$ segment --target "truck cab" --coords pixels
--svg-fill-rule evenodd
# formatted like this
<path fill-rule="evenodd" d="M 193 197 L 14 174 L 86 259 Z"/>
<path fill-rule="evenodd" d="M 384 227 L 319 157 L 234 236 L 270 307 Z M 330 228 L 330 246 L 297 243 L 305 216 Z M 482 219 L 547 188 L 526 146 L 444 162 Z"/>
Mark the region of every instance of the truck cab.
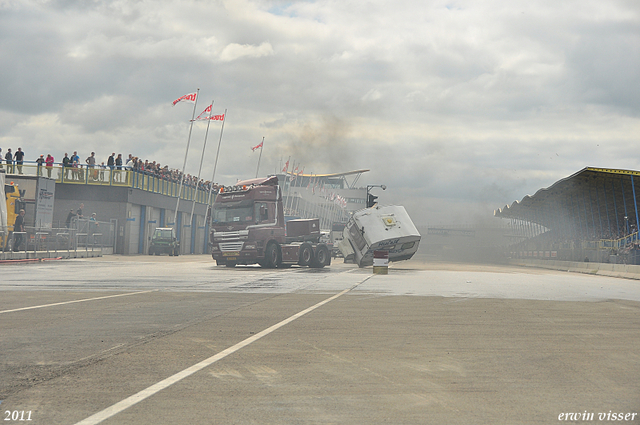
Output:
<path fill-rule="evenodd" d="M 266 268 L 285 267 L 296 264 L 301 265 L 327 265 L 328 247 L 324 244 L 319 244 L 319 228 L 316 220 L 314 235 L 303 235 L 297 230 L 295 239 L 287 238 L 286 228 L 290 224 L 295 227 L 296 220 L 289 221 L 286 227 L 282 202 L 282 194 L 278 185 L 278 176 L 241 181 L 233 186 L 221 188 L 214 203 L 211 218 L 210 246 L 213 258 L 217 264 L 232 267 L 239 265 L 257 264 Z M 315 227 L 302 224 L 303 229 L 311 229 Z M 319 249 L 321 262 L 315 261 Z"/>

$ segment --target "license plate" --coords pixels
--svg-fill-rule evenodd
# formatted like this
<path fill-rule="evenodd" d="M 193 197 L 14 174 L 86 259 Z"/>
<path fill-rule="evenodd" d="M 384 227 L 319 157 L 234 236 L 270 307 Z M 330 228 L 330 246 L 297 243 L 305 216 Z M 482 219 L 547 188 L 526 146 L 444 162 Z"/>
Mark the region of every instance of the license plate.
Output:
<path fill-rule="evenodd" d="M 222 253 L 223 257 L 235 257 L 239 256 L 239 252 L 224 252 Z"/>

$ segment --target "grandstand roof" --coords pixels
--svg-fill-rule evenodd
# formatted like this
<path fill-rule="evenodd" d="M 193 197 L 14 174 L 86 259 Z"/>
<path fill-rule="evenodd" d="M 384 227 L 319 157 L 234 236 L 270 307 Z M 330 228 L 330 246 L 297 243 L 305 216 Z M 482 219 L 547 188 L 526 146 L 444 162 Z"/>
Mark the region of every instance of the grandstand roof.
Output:
<path fill-rule="evenodd" d="M 339 173 L 323 174 L 296 173 L 290 171 L 285 174 L 292 175 L 296 175 L 304 177 L 326 177 L 331 178 L 338 177 L 342 177 L 350 175 L 359 174 L 370 171 L 370 170 L 366 169 L 361 170 L 357 170 Z"/>
<path fill-rule="evenodd" d="M 604 229 L 607 225 L 611 229 L 620 226 L 620 221 L 627 217 L 632 223 L 637 221 L 637 201 L 636 193 L 640 196 L 640 186 L 637 193 L 635 187 L 640 181 L 633 178 L 640 175 L 640 171 L 587 167 L 572 175 L 558 181 L 548 188 L 539 189 L 533 196 L 526 195 L 521 201 L 516 201 L 510 205 L 494 211 L 494 217 L 520 219 L 541 224 L 551 229 L 569 221 L 579 221 L 581 226 Z"/>
<path fill-rule="evenodd" d="M 303 172 L 296 173 L 293 171 L 287 171 L 285 174 L 293 178 L 312 179 L 315 181 L 323 181 L 334 180 L 343 181 L 345 186 L 350 189 L 354 189 L 356 185 L 362 174 L 367 172 L 371 170 L 365 169 L 356 170 L 338 173 L 319 174 L 307 173 L 301 173 Z M 350 183 L 347 179 L 347 175 L 352 177 L 352 181 Z"/>

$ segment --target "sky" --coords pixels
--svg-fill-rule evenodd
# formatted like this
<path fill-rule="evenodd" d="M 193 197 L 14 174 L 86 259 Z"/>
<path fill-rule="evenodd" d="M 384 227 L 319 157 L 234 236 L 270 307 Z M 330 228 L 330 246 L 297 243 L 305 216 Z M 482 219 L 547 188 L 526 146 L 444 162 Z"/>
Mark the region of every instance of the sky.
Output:
<path fill-rule="evenodd" d="M 260 150 L 250 150 L 264 139 L 259 174 L 275 173 L 289 158 L 308 173 L 330 173 L 369 168 L 358 184 L 386 185 L 388 190 L 372 189 L 382 204 L 404 205 L 417 225 L 467 225 L 497 221 L 492 212 L 588 166 L 640 170 L 640 3 L 635 0 L 386 1 L 172 0 L 0 0 L 0 148 L 24 149 L 28 161 L 51 152 L 58 162 L 65 152 L 77 151 L 82 159 L 94 151 L 100 163 L 114 151 L 182 169 L 194 104 L 172 101 L 199 88 L 196 116 L 212 102 L 214 115 L 227 111 L 214 182 L 229 184 L 255 176 Z M 199 121 L 192 128 L 186 171 L 197 176 L 207 125 Z M 210 124 L 201 178 L 211 180 L 221 129 L 220 122 Z"/>

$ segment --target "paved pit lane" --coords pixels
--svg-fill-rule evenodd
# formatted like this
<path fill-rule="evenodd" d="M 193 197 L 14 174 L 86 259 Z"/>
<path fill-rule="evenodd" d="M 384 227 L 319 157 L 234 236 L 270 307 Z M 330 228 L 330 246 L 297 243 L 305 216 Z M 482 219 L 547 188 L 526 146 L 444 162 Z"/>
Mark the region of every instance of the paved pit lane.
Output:
<path fill-rule="evenodd" d="M 330 268 L 269 270 L 256 267 L 218 268 L 205 256 L 145 257 L 109 257 L 1 267 L 0 296 L 0 407 L 5 423 L 62 424 L 92 423 L 115 424 L 383 424 L 534 424 L 555 423 L 571 414 L 571 420 L 612 413 L 640 413 L 640 281 L 523 268 L 432 264 L 416 261 L 394 264 L 387 275 L 372 275 L 370 270 L 335 262 Z M 637 424 L 639 415 L 621 416 Z"/>

